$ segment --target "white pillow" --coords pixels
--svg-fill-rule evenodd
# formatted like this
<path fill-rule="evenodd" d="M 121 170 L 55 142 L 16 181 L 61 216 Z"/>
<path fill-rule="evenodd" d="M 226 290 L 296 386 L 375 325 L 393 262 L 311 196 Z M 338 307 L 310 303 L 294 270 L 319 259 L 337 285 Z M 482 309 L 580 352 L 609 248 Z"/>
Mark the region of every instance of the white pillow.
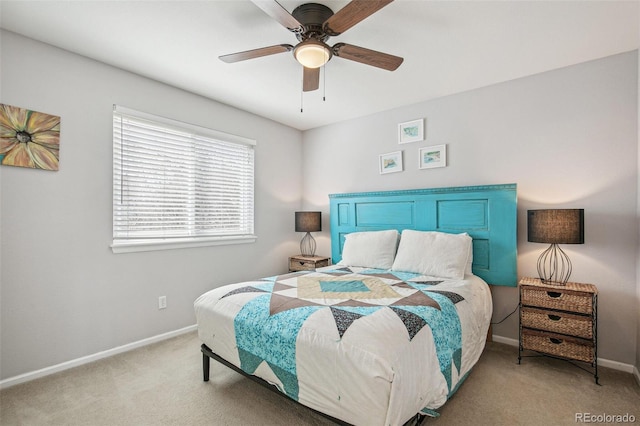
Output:
<path fill-rule="evenodd" d="M 468 234 L 453 234 L 431 231 L 425 231 L 403 230 L 396 256 L 391 270 L 417 273 L 444 278 L 463 279 L 468 265 L 471 251 L 472 239 Z"/>
<path fill-rule="evenodd" d="M 469 250 L 467 262 L 467 266 L 466 268 L 465 273 L 470 275 L 473 274 L 472 268 L 473 260 L 473 238 L 471 242 L 469 245 Z M 469 235 L 466 233 L 464 233 L 464 235 Z"/>
<path fill-rule="evenodd" d="M 355 232 L 346 235 L 342 254 L 341 265 L 362 267 L 380 269 L 390 269 L 393 263 L 397 247 L 399 234 L 397 230 L 387 230 L 383 231 Z"/>

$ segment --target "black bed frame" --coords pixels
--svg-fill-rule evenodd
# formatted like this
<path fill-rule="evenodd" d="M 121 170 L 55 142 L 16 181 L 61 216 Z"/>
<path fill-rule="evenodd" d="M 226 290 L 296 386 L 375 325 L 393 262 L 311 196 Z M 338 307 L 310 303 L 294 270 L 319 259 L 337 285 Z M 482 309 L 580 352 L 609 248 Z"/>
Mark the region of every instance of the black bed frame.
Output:
<path fill-rule="evenodd" d="M 339 425 L 349 426 L 350 424 L 340 420 L 321 412 L 306 406 L 288 396 L 280 391 L 277 387 L 258 377 L 247 373 L 242 370 L 213 352 L 209 347 L 202 343 L 201 348 L 203 356 L 203 378 L 205 382 L 209 382 L 210 370 L 210 359 L 213 359 L 272 391 L 279 395 L 284 397 L 295 403 L 324 417 Z M 420 425 L 425 416 L 425 415 L 419 413 L 407 421 L 403 426 L 415 426 Z"/>

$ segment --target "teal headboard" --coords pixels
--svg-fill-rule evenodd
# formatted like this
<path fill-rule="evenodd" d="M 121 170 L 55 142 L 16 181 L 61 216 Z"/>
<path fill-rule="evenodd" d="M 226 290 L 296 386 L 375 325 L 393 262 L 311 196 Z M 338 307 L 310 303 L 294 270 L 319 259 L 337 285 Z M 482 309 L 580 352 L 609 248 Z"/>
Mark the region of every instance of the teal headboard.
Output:
<path fill-rule="evenodd" d="M 407 229 L 456 233 L 467 232 L 473 239 L 473 272 L 491 285 L 517 286 L 516 258 L 517 254 L 517 203 L 516 184 L 457 187 L 377 192 L 333 194 L 329 195 L 332 256 L 334 264 L 341 260 L 345 236 L 351 232 L 390 229 L 402 230 Z"/>

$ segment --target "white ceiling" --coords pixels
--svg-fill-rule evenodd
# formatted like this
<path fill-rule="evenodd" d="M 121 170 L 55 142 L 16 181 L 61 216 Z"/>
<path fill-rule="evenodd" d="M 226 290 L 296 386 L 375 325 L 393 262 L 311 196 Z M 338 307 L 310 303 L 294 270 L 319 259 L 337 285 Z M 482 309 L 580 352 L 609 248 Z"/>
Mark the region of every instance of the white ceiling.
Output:
<path fill-rule="evenodd" d="M 0 0 L 0 24 L 3 28 L 204 96 L 303 130 L 427 100 L 636 49 L 639 44 L 639 1 L 441 1 L 397 0 L 339 36 L 329 39 L 328 44 L 344 42 L 404 57 L 404 62 L 397 71 L 391 72 L 334 57 L 325 67 L 319 91 L 301 93 L 302 69 L 289 52 L 232 64 L 220 62 L 219 55 L 283 43 L 296 45 L 296 37 L 249 1 L 118 1 Z M 347 0 L 316 1 L 330 7 L 335 12 L 347 4 Z M 281 0 L 280 4 L 290 12 L 305 1 Z M 299 112 L 302 100 L 305 112 Z"/>

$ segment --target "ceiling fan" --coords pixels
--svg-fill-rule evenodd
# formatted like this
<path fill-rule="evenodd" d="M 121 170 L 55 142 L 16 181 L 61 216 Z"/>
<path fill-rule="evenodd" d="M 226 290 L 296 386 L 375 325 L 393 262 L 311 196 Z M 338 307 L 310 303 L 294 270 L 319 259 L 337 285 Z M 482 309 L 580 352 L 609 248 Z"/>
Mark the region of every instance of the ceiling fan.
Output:
<path fill-rule="evenodd" d="M 394 0 L 353 0 L 335 14 L 328 6 L 315 3 L 307 3 L 296 7 L 291 14 L 275 0 L 251 0 L 262 10 L 290 31 L 294 33 L 299 42 L 297 45 L 282 44 L 219 56 L 223 62 L 231 63 L 291 51 L 296 59 L 303 67 L 303 91 L 313 91 L 319 88 L 320 68 L 334 56 L 358 62 L 394 72 L 401 64 L 404 58 L 345 43 L 338 43 L 331 47 L 326 44 L 329 37 L 341 34 Z"/>

